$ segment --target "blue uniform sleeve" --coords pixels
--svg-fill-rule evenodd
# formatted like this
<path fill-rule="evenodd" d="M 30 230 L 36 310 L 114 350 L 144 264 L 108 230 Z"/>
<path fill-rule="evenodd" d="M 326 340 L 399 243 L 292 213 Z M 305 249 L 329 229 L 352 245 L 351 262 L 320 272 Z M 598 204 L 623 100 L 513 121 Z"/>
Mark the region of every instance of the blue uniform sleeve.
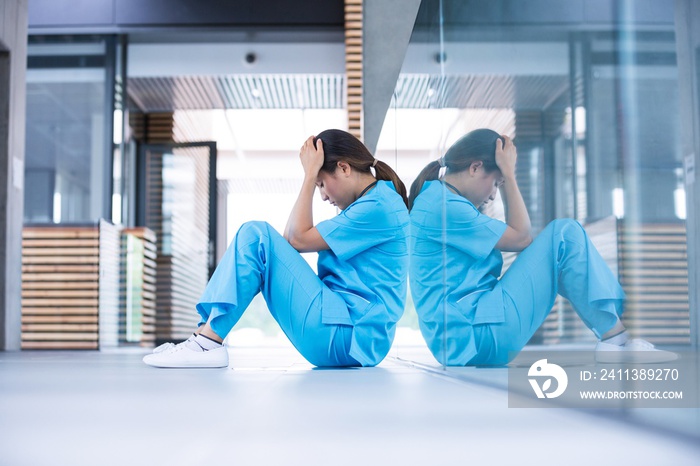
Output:
<path fill-rule="evenodd" d="M 334 218 L 319 223 L 315 226 L 321 235 L 335 255 L 342 260 L 347 260 L 364 251 L 394 238 L 397 230 L 395 217 L 388 214 L 378 199 L 369 199 L 360 198 Z"/>
<path fill-rule="evenodd" d="M 476 258 L 484 258 L 491 253 L 500 239 L 506 231 L 507 225 L 503 222 L 482 214 L 470 202 L 460 199 L 449 199 L 447 207 L 446 237 L 448 245 L 464 252 Z"/>

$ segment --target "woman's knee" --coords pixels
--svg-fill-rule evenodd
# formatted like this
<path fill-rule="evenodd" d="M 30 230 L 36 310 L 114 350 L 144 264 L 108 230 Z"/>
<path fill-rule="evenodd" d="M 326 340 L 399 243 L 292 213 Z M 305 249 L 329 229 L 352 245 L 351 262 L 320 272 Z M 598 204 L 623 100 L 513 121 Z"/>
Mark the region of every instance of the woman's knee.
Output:
<path fill-rule="evenodd" d="M 559 218 L 561 219 L 556 219 L 550 222 L 547 226 L 547 228 L 551 228 L 556 230 L 560 230 L 568 228 L 581 229 L 583 228 L 581 224 L 576 220 L 571 218 Z"/>
<path fill-rule="evenodd" d="M 271 228 L 270 224 L 264 221 L 249 221 L 242 224 L 238 231 L 236 236 L 240 240 L 257 239 L 268 234 L 270 228 Z"/>
<path fill-rule="evenodd" d="M 552 234 L 566 239 L 573 238 L 586 238 L 586 233 L 582 225 L 576 220 L 569 218 L 563 218 L 561 219 L 556 219 L 552 221 L 547 225 L 546 230 L 549 230 Z"/>

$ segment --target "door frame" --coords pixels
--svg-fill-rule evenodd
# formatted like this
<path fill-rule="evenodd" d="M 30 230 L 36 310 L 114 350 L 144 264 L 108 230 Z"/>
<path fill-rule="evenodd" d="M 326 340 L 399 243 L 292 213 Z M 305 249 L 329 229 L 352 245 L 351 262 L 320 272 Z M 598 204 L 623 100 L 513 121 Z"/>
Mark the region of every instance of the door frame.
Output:
<path fill-rule="evenodd" d="M 166 153 L 175 149 L 205 147 L 209 149 L 209 233 L 209 256 L 208 260 L 209 278 L 212 276 L 216 267 L 217 249 L 216 235 L 217 229 L 217 146 L 215 141 L 205 141 L 201 142 L 173 143 L 139 143 L 137 154 L 137 177 L 135 210 L 136 208 L 136 226 L 146 226 L 146 154 L 148 150 Z"/>

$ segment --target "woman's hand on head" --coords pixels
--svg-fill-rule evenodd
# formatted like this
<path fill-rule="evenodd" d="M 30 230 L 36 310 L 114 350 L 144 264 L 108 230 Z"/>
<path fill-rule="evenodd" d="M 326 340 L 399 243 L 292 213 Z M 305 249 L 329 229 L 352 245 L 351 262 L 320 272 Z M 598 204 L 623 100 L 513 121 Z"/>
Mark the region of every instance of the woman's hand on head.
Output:
<path fill-rule="evenodd" d="M 324 163 L 324 156 L 323 145 L 321 139 L 318 139 L 314 147 L 314 136 L 310 136 L 304 143 L 300 150 L 300 160 L 306 177 L 315 179 Z"/>
<path fill-rule="evenodd" d="M 511 139 L 507 136 L 502 136 L 503 140 L 499 139 L 496 142 L 496 149 L 495 160 L 499 169 L 504 176 L 514 176 L 517 157 L 517 150 Z"/>

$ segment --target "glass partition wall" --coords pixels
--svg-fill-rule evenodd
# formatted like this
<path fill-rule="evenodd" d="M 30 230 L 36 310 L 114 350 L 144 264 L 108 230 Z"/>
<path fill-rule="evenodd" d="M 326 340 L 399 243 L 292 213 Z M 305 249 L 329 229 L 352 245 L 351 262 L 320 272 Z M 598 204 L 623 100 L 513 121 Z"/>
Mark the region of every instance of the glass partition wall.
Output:
<path fill-rule="evenodd" d="M 112 185 L 112 171 L 107 154 L 112 150 L 112 115 L 115 59 L 113 38 L 102 36 L 32 36 L 28 46 L 27 95 L 26 184 L 33 188 L 25 191 L 25 223 L 90 223 L 110 216 L 110 196 L 106 195 L 104 187 Z"/>
<path fill-rule="evenodd" d="M 512 139 L 517 149 L 516 179 L 530 218 L 533 236 L 539 235 L 554 219 L 572 218 L 581 224 L 626 295 L 622 320 L 632 337 L 641 337 L 661 347 L 689 350 L 691 341 L 688 292 L 685 184 L 680 137 L 678 74 L 673 2 L 600 1 L 593 5 L 561 5 L 557 2 L 464 2 L 449 0 L 423 0 L 380 141 L 393 137 L 406 170 L 403 175 L 408 187 L 431 162 L 443 159 L 444 169 L 437 165 L 417 192 L 431 202 L 414 202 L 412 216 L 411 298 L 403 322 L 426 342 L 397 348 L 396 356 L 461 378 L 505 385 L 505 375 L 474 370 L 475 354 L 484 351 L 477 338 L 464 336 L 464 329 L 503 320 L 495 315 L 499 303 L 476 304 L 481 281 L 471 291 L 458 296 L 467 281 L 480 279 L 454 262 L 465 258 L 502 279 L 519 253 L 505 252 L 486 257 L 478 244 L 494 245 L 475 227 L 466 241 L 455 245 L 455 204 L 468 196 L 446 182 L 450 167 L 450 148 L 459 138 L 476 129 L 487 128 Z M 597 339 L 565 299 L 560 296 L 524 349 L 593 349 Z M 696 414 L 665 414 L 653 423 L 692 429 L 698 422 Z M 503 221 L 507 210 L 499 190 L 492 202 L 477 207 L 480 214 Z M 650 421 L 641 410 L 627 410 L 632 419 Z M 463 312 L 464 302 L 474 302 L 475 313 Z"/>
<path fill-rule="evenodd" d="M 552 2 L 535 2 L 516 8 L 517 2 L 479 3 L 423 0 L 379 144 L 394 137 L 408 187 L 428 163 L 439 159 L 462 135 L 479 128 L 488 128 L 513 139 L 517 152 L 516 178 L 532 224 L 533 235 L 539 234 L 553 219 L 572 218 L 581 223 L 627 294 L 623 321 L 631 333 L 659 345 L 686 345 L 690 343 L 683 164 L 679 141 L 679 100 L 672 2 L 658 2 L 644 6 L 629 2 L 600 2 L 599 8 L 546 8 Z M 545 321 L 528 343 L 550 345 L 571 344 L 590 349 L 596 338 L 564 299 L 559 297 Z M 433 310 L 421 323 L 423 336 L 432 334 L 431 353 L 400 348 L 397 355 L 438 365 L 450 365 L 449 349 L 461 341 L 449 331 L 462 325 L 449 309 Z M 444 290 L 450 289 L 450 281 L 469 279 L 450 276 L 450 259 L 445 246 L 434 264 L 441 263 Z M 498 192 L 494 201 L 480 207 L 481 213 L 505 221 L 505 207 Z M 432 208 L 447 211 L 452 189 L 442 184 L 442 202 Z M 503 252 L 502 275 L 518 254 Z M 450 217 L 446 214 L 441 225 L 446 246 Z M 404 322 L 409 322 L 416 306 L 409 304 Z M 419 310 L 411 329 L 422 319 Z M 429 275 L 435 280 L 438 266 Z"/>

